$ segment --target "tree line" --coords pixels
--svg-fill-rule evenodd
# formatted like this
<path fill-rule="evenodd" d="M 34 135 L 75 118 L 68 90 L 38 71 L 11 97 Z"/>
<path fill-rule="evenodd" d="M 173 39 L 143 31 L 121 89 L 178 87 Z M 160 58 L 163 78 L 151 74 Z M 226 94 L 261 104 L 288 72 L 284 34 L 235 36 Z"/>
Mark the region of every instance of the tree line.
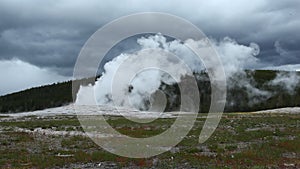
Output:
<path fill-rule="evenodd" d="M 247 91 L 243 86 L 237 86 L 228 88 L 226 101 L 225 112 L 252 111 L 285 107 L 291 107 L 300 106 L 300 87 L 297 85 L 293 92 L 286 91 L 283 87 L 268 85 L 268 82 L 275 78 L 278 71 L 262 70 L 258 70 L 254 71 L 247 71 L 247 75 L 252 79 L 251 84 L 259 90 L 267 91 L 272 94 L 268 97 L 257 102 L 249 99 Z M 31 111 L 40 110 L 48 108 L 57 107 L 72 103 L 73 102 L 72 91 L 72 80 L 60 83 L 56 83 L 49 85 L 37 87 L 14 93 L 3 96 L 0 97 L 0 113 L 13 113 Z M 209 112 L 211 97 L 210 98 L 211 91 L 211 87 L 208 75 L 204 72 L 196 73 L 193 75 L 196 76 L 200 97 L 200 106 L 199 108 L 200 112 Z M 180 109 L 180 91 L 178 85 L 179 84 L 169 85 L 162 83 L 160 89 L 166 94 L 167 100 L 165 111 L 175 111 Z M 89 83 L 93 84 L 98 77 L 78 80 L 73 81 L 74 93 L 77 93 L 80 85 L 86 85 Z M 145 101 L 147 105 L 149 101 Z M 261 99 L 259 98 L 251 98 L 254 99 Z"/>

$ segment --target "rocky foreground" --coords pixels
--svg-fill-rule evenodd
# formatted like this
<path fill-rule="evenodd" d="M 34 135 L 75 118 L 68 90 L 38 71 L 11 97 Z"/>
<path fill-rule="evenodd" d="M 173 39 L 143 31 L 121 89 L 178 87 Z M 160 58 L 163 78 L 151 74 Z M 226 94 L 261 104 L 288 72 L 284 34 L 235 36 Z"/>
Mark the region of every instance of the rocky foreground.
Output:
<path fill-rule="evenodd" d="M 199 134 L 206 118 L 206 114 L 199 114 L 197 119 L 193 128 L 183 141 L 169 151 L 157 156 L 145 159 L 132 159 L 114 155 L 102 149 L 87 136 L 79 122 L 75 113 L 72 105 L 63 107 L 48 109 L 41 111 L 13 114 L 0 115 L 0 168 L 227 168 L 300 168 L 300 108 L 287 108 L 248 113 L 224 113 L 221 121 L 218 127 L 212 136 L 203 144 L 198 143 Z M 158 119 L 150 123 L 138 124 L 129 121 L 112 109 L 106 108 L 102 108 L 101 114 L 105 115 L 107 122 L 119 132 L 134 137 L 148 137 L 156 135 L 168 129 L 173 123 L 176 116 L 171 113 L 166 113 Z M 150 114 L 147 116 L 140 116 L 138 112 L 123 110 L 122 111 L 137 118 L 145 117 L 144 118 L 156 117 L 157 114 Z M 95 111 L 89 109 L 90 114 Z"/>

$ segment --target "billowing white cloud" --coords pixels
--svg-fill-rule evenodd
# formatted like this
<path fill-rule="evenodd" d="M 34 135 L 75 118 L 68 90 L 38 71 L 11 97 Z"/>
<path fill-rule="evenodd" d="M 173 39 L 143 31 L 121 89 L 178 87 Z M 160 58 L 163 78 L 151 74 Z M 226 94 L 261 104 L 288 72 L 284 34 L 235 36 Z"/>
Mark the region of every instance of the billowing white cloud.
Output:
<path fill-rule="evenodd" d="M 299 85 L 300 79 L 299 75 L 295 72 L 278 72 L 276 78 L 269 82 L 269 84 L 277 86 L 280 86 L 285 89 L 292 94 L 294 93 L 294 89 Z"/>
<path fill-rule="evenodd" d="M 195 47 L 201 48 L 204 42 L 202 41 L 196 41 L 189 39 L 184 42 L 181 42 L 177 40 L 167 41 L 165 37 L 160 34 L 147 37 L 148 38 L 143 37 L 137 40 L 137 41 L 141 48 L 139 51 L 130 54 L 124 53 L 118 56 L 104 66 L 105 71 L 95 84 L 94 86 L 82 87 L 78 93 L 76 103 L 79 104 L 87 104 L 87 98 L 85 94 L 90 95 L 90 92 L 94 90 L 97 102 L 102 105 L 110 104 L 114 104 L 118 106 L 124 106 L 128 107 L 132 106 L 136 108 L 145 109 L 145 100 L 151 99 L 151 94 L 152 94 L 159 89 L 161 82 L 168 84 L 172 84 L 180 82 L 180 77 L 193 74 L 190 72 L 196 72 L 205 71 L 205 68 L 200 60 L 186 45 L 193 43 Z M 212 40 L 212 45 L 219 55 L 222 62 L 227 79 L 228 88 L 232 88 L 237 86 L 246 88 L 250 100 L 261 98 L 265 98 L 269 97 L 269 93 L 265 91 L 262 91 L 251 85 L 250 80 L 245 73 L 245 69 L 249 68 L 249 64 L 253 66 L 257 64 L 258 60 L 255 56 L 259 54 L 259 45 L 252 43 L 248 46 L 239 44 L 234 40 L 228 37 L 227 37 L 219 41 Z M 166 72 L 172 76 L 167 76 L 166 73 L 155 70 L 142 72 L 140 73 L 135 71 L 138 66 L 139 70 L 140 70 L 150 63 L 157 68 L 165 67 L 170 72 Z M 172 53 L 176 55 L 183 63 L 172 59 L 173 58 L 164 52 Z M 180 66 L 185 63 L 191 71 L 187 71 Z M 120 69 L 121 65 L 127 62 L 125 69 Z M 121 76 L 116 77 L 117 72 L 121 73 Z M 127 76 L 132 75 L 136 75 L 135 78 Z M 130 81 L 125 81 L 129 78 L 134 78 Z M 174 81 L 171 77 L 178 79 Z M 112 84 L 117 83 L 117 86 Z M 127 101 L 129 97 L 130 101 Z"/>

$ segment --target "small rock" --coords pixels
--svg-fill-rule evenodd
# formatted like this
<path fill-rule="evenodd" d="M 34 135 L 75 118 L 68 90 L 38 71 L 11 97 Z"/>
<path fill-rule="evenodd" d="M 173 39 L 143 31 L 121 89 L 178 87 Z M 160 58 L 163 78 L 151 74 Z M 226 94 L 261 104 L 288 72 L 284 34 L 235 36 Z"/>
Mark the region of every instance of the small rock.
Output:
<path fill-rule="evenodd" d="M 180 152 L 180 149 L 178 147 L 174 147 L 172 148 L 171 148 L 170 152 L 173 154 Z"/>
<path fill-rule="evenodd" d="M 287 167 L 295 167 L 295 164 L 289 163 L 291 164 L 285 163 L 284 162 L 284 166 Z"/>
<path fill-rule="evenodd" d="M 289 153 L 284 153 L 283 152 L 282 157 L 287 158 L 296 158 L 297 156 L 297 154 L 293 152 L 287 152 Z"/>
<path fill-rule="evenodd" d="M 154 166 L 158 165 L 159 159 L 158 158 L 154 158 L 152 162 L 153 166 Z"/>

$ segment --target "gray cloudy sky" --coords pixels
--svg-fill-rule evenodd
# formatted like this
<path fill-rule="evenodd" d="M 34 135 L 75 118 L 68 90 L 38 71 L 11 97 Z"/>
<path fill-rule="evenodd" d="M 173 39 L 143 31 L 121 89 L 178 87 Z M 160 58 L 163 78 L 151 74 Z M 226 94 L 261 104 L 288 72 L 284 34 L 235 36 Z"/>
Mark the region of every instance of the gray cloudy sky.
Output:
<path fill-rule="evenodd" d="M 276 66 L 300 69 L 300 13 L 300 0 L 286 0 L 282 1 L 266 0 L 254 0 L 250 1 L 234 0 L 227 0 L 222 1 L 218 0 L 201 1 L 197 0 L 186 1 L 172 0 L 151 0 L 147 1 L 143 0 L 111 0 L 107 1 L 101 0 L 91 0 L 87 1 L 71 0 L 61 0 L 57 1 L 49 0 L 0 0 L 0 76 L 1 80 L 0 89 L 0 95 L 26 88 L 28 87 L 70 78 L 75 61 L 80 50 L 86 40 L 98 29 L 103 25 L 112 20 L 125 15 L 140 12 L 154 11 L 157 12 L 167 12 L 184 18 L 190 21 L 199 27 L 207 35 L 212 38 L 219 39 L 228 36 L 234 39 L 239 43 L 248 45 L 251 41 L 257 43 L 261 49 L 261 53 L 258 57 L 266 67 L 272 67 Z M 43 83 L 39 82 L 39 76 L 43 76 Z M 18 72 L 22 75 L 15 76 Z M 25 69 L 31 71 L 23 71 L 23 67 Z M 6 79 L 12 79 L 8 83 Z M 13 83 L 18 85 L 10 85 Z"/>

